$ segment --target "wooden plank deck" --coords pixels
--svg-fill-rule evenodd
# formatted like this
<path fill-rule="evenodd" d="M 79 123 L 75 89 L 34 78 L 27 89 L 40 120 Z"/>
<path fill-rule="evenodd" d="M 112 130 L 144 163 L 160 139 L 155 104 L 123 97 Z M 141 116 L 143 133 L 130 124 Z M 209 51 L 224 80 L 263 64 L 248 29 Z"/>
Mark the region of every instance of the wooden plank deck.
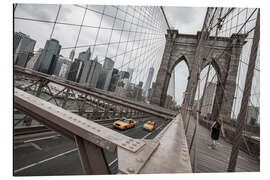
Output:
<path fill-rule="evenodd" d="M 209 145 L 211 144 L 210 130 L 200 125 L 197 131 L 197 138 L 198 136 L 197 145 L 197 172 L 201 173 L 206 172 L 227 172 L 227 168 L 229 161 L 232 145 L 226 142 L 221 138 L 218 141 L 216 149 L 211 149 Z M 236 172 L 260 172 L 260 160 L 248 155 L 247 153 L 240 151 L 238 155 L 237 165 L 236 168 Z M 188 147 L 190 144 L 195 125 L 195 119 L 191 116 L 187 137 Z M 193 167 L 194 148 L 194 144 L 190 154 L 191 163 Z"/>

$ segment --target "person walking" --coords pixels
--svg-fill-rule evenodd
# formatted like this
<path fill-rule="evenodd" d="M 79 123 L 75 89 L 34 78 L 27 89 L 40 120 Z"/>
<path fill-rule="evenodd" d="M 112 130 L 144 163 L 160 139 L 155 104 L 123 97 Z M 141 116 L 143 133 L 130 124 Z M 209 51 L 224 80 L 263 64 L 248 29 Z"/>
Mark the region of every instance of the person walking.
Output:
<path fill-rule="evenodd" d="M 212 125 L 210 129 L 211 129 L 211 137 L 212 141 L 211 148 L 214 149 L 216 148 L 216 142 L 219 138 L 220 134 L 220 130 L 224 138 L 226 137 L 224 131 L 223 124 L 223 120 L 220 118 L 219 117 L 217 122 L 216 120 Z"/>

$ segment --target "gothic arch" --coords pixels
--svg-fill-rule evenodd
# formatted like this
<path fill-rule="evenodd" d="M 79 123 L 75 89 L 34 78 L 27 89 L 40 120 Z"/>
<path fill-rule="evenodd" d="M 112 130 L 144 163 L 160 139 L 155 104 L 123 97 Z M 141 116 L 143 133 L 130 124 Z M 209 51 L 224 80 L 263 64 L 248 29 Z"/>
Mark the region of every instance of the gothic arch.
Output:
<path fill-rule="evenodd" d="M 236 84 L 236 79 L 240 56 L 245 41 L 246 35 L 244 34 L 233 35 L 230 37 L 216 37 L 218 38 L 210 37 L 204 41 L 203 45 L 200 49 L 200 59 L 195 59 L 195 55 L 197 50 L 198 42 L 201 33 L 199 31 L 196 35 L 184 34 L 179 34 L 177 30 L 168 30 L 166 35 L 166 43 L 164 52 L 159 70 L 156 79 L 152 86 L 152 92 L 151 103 L 156 105 L 163 106 L 167 95 L 167 91 L 171 74 L 176 65 L 183 61 L 187 64 L 189 71 L 189 78 L 186 91 L 185 99 L 187 99 L 188 106 L 192 106 L 192 100 L 195 96 L 196 90 L 194 90 L 197 85 L 198 81 L 196 69 L 198 64 L 202 64 L 201 70 L 202 68 L 210 64 L 213 66 L 216 71 L 219 78 L 218 79 L 217 93 L 215 98 L 219 108 L 219 112 L 216 113 L 215 116 L 219 115 L 222 116 L 230 121 L 230 117 Z M 215 43 L 219 45 L 215 47 L 212 46 Z"/>

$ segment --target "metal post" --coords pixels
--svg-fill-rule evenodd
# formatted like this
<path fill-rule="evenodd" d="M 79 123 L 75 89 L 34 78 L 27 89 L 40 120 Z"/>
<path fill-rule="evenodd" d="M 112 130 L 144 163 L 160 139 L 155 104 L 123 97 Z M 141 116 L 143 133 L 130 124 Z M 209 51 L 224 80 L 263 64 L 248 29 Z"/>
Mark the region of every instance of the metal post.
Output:
<path fill-rule="evenodd" d="M 240 112 L 238 116 L 235 136 L 233 141 L 233 145 L 232 149 L 229 163 L 227 171 L 230 172 L 234 172 L 236 167 L 239 150 L 241 141 L 242 133 L 244 126 L 246 118 L 247 108 L 250 95 L 255 65 L 257 56 L 258 46 L 260 38 L 260 10 L 258 10 L 254 35 L 250 56 L 250 61 L 248 66 L 248 70 L 246 76 L 245 88 L 244 89 L 243 96 L 241 104 Z"/>
<path fill-rule="evenodd" d="M 78 148 L 79 155 L 81 163 L 83 169 L 85 174 L 100 174 L 98 175 L 105 174 L 110 174 L 110 173 L 104 154 L 103 149 L 94 144 L 90 142 L 85 140 L 82 138 L 78 136 L 73 136 L 75 137 L 75 141 Z"/>

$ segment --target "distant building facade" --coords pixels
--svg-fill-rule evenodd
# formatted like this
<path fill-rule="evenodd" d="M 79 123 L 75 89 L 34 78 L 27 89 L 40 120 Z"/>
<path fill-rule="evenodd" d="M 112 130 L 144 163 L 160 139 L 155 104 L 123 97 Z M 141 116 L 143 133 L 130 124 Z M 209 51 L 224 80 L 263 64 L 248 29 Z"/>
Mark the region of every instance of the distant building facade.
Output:
<path fill-rule="evenodd" d="M 33 53 L 36 42 L 35 40 L 31 39 L 29 35 L 24 34 L 20 32 L 15 32 L 14 35 L 14 42 L 13 46 L 14 54 L 14 64 L 17 65 L 24 67 L 26 67 L 27 64 L 34 54 L 35 53 Z"/>
<path fill-rule="evenodd" d="M 202 105 L 201 114 L 203 116 L 208 116 L 206 115 L 212 112 L 212 111 L 214 100 L 216 88 L 216 83 L 208 82 L 206 88 L 204 98 Z"/>
<path fill-rule="evenodd" d="M 130 77 L 130 76 L 129 72 L 125 71 L 120 71 L 119 74 L 120 75 L 120 79 L 129 79 Z"/>
<path fill-rule="evenodd" d="M 84 67 L 84 63 L 83 61 L 79 59 L 75 59 L 75 60 L 71 65 L 70 70 L 69 68 L 68 79 L 69 80 L 76 82 L 79 82 L 81 77 L 82 71 Z"/>
<path fill-rule="evenodd" d="M 260 124 L 259 117 L 259 107 L 257 107 L 249 105 L 247 108 L 247 124 L 252 125 Z"/>
<path fill-rule="evenodd" d="M 47 40 L 43 51 L 40 57 L 40 61 L 38 62 L 41 64 L 37 64 L 38 71 L 42 72 L 43 73 L 49 74 L 53 74 L 54 70 L 56 66 L 59 55 L 61 49 L 61 45 L 60 45 L 58 40 L 54 39 L 49 39 L 51 40 Z"/>
<path fill-rule="evenodd" d="M 144 88 L 144 96 L 147 97 L 148 95 L 148 91 L 151 86 L 152 81 L 154 73 L 154 68 L 152 67 L 150 67 L 146 82 Z"/>
<path fill-rule="evenodd" d="M 128 66 L 127 71 L 129 74 L 129 82 L 133 81 L 132 80 L 133 75 L 134 71 L 134 68 L 129 68 Z"/>
<path fill-rule="evenodd" d="M 167 95 L 170 95 L 174 101 L 175 99 L 175 70 L 173 70 L 171 76 L 169 83 L 168 90 L 167 91 Z"/>
<path fill-rule="evenodd" d="M 72 49 L 70 53 L 69 58 L 72 62 L 73 61 L 75 54 L 75 49 Z"/>
<path fill-rule="evenodd" d="M 34 54 L 34 55 L 28 62 L 26 66 L 26 68 L 30 69 L 35 70 L 34 68 L 36 63 L 37 63 L 40 58 L 40 56 L 42 53 L 43 49 L 41 48 L 35 53 Z"/>
<path fill-rule="evenodd" d="M 99 77 L 97 84 L 97 88 L 105 90 L 108 90 L 111 80 L 112 76 L 113 69 L 114 65 L 114 61 L 111 59 L 106 57 L 104 61 L 103 68 L 102 66 L 102 71 Z"/>
<path fill-rule="evenodd" d="M 90 60 L 86 62 L 83 70 L 82 75 L 80 79 L 80 83 L 85 85 L 88 86 L 96 87 L 99 76 L 102 71 L 102 65 L 96 61 L 92 60 Z"/>
<path fill-rule="evenodd" d="M 118 82 L 120 78 L 119 70 L 115 68 L 114 67 L 112 74 L 111 83 L 110 81 L 109 89 L 108 90 L 112 92 L 114 92 L 117 86 Z"/>
<path fill-rule="evenodd" d="M 65 75 L 67 72 L 67 71 L 71 64 L 71 60 L 68 58 L 66 58 L 62 56 L 60 56 L 57 61 L 56 64 L 53 74 L 58 76 L 62 77 L 65 77 Z M 60 76 L 60 72 L 61 72 L 61 76 Z"/>
<path fill-rule="evenodd" d="M 140 80 L 137 86 L 140 88 L 144 87 L 143 86 L 143 82 L 141 81 Z"/>

